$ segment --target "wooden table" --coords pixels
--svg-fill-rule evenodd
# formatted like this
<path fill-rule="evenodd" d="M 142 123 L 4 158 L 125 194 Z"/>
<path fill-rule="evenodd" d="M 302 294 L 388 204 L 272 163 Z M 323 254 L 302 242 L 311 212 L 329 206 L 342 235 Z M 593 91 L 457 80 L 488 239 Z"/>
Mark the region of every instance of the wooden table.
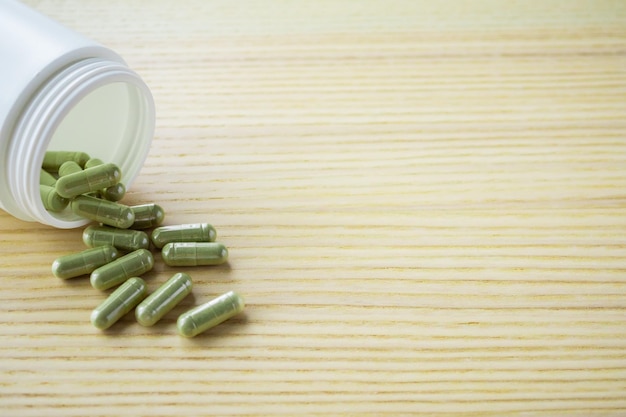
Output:
<path fill-rule="evenodd" d="M 167 224 L 209 221 L 231 251 L 228 265 L 184 269 L 195 279 L 194 293 L 153 328 L 143 328 L 131 314 L 105 333 L 89 324 L 90 311 L 106 297 L 82 278 L 65 282 L 49 273 L 54 258 L 83 249 L 80 230 L 59 230 L 0 214 L 2 286 L 0 293 L 0 413 L 7 416 L 311 415 L 582 415 L 626 415 L 626 3 L 618 1 L 279 1 L 27 1 L 38 10 L 118 51 L 152 88 L 158 111 L 156 133 L 146 165 L 124 201 L 131 204 L 156 201 L 167 210 Z M 227 290 L 239 290 L 248 301 L 245 313 L 192 340 L 176 334 L 177 315 Z M 156 252 L 157 267 L 145 276 L 151 291 L 180 269 L 165 267 Z"/>

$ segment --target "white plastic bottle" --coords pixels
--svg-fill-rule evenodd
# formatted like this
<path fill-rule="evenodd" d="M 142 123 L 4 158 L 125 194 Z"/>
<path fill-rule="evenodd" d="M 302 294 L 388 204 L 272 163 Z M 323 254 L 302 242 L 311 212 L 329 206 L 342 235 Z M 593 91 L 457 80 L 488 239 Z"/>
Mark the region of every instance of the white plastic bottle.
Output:
<path fill-rule="evenodd" d="M 74 215 L 69 209 L 59 213 L 51 213 L 44 208 L 39 195 L 39 176 L 45 150 L 83 151 L 104 161 L 116 163 L 122 169 L 122 180 L 128 188 L 139 172 L 147 156 L 154 131 L 155 117 L 154 103 L 149 89 L 136 73 L 129 69 L 121 57 L 114 52 L 70 30 L 15 0 L 0 0 L 0 208 L 22 220 L 38 222 L 60 228 L 71 228 L 83 225 L 88 222 Z"/>

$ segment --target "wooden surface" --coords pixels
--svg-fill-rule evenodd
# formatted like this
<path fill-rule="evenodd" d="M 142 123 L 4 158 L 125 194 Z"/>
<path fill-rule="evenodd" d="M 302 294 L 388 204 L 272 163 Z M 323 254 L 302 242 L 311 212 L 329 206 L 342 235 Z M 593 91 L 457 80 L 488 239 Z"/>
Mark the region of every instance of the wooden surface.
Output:
<path fill-rule="evenodd" d="M 147 161 L 125 203 L 157 202 L 167 210 L 166 224 L 209 221 L 232 253 L 228 266 L 184 269 L 195 279 L 194 293 L 154 328 L 141 328 L 130 314 L 110 330 L 102 333 L 89 324 L 89 313 L 105 297 L 84 279 L 63 282 L 49 273 L 54 258 L 83 248 L 79 230 L 62 231 L 0 214 L 2 287 L 0 294 L 0 410 L 1 415 L 126 416 L 319 414 L 324 415 L 626 415 L 626 2 L 614 1 L 223 1 L 29 1 L 35 8 L 118 51 L 152 88 L 158 108 L 156 135 Z M 242 292 L 248 303 L 246 313 L 190 341 L 177 336 L 174 322 L 179 313 L 230 289 Z M 163 266 L 157 255 L 158 266 L 145 277 L 152 290 L 177 270 Z"/>

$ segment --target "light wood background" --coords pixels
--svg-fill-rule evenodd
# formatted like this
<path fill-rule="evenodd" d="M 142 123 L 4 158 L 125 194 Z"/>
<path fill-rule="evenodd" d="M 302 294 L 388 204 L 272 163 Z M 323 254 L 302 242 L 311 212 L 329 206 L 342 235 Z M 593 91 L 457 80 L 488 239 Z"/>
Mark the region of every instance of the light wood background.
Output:
<path fill-rule="evenodd" d="M 287 1 L 112 1 L 28 0 L 36 9 L 118 51 L 152 88 L 158 108 L 156 135 L 147 162 L 125 201 L 130 204 L 155 201 L 167 210 L 166 224 L 207 221 L 213 224 L 232 254 L 228 266 L 185 269 L 196 281 L 194 293 L 154 328 L 141 328 L 130 314 L 110 330 L 102 333 L 89 324 L 90 311 L 105 297 L 82 278 L 65 282 L 52 277 L 49 266 L 56 257 L 82 249 L 81 230 L 59 230 L 0 214 L 2 288 L 0 292 L 0 414 L 8 416 L 271 415 L 523 415 L 558 416 L 626 415 L 626 1 Z M 177 336 L 174 319 L 184 310 L 231 289 L 243 293 L 248 303 L 246 313 L 190 341 Z M 146 278 L 151 290 L 177 271 L 160 263 Z"/>

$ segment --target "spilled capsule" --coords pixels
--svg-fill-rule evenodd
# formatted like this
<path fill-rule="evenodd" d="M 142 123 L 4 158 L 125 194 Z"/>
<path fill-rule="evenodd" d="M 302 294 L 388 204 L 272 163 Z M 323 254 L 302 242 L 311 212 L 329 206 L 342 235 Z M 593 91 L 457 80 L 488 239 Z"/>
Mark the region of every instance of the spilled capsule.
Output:
<path fill-rule="evenodd" d="M 103 246 L 95 248 L 88 249 L 81 252 L 63 256 L 56 259 L 52 265 L 52 272 L 57 278 L 66 279 L 88 274 L 100 267 L 116 259 L 119 255 L 118 250 L 111 246 Z"/>
<path fill-rule="evenodd" d="M 40 185 L 44 185 L 54 187 L 56 183 L 56 179 L 52 174 L 47 171 L 43 169 L 41 169 L 40 174 Z"/>
<path fill-rule="evenodd" d="M 177 327 L 179 334 L 185 337 L 193 337 L 219 324 L 241 312 L 245 306 L 243 298 L 233 290 L 204 304 L 194 308 L 180 315 L 177 321 Z"/>
<path fill-rule="evenodd" d="M 45 152 L 42 164 L 42 168 L 48 171 L 56 172 L 64 162 L 69 161 L 73 161 L 82 167 L 89 159 L 89 155 L 83 152 L 63 151 L 48 151 Z"/>
<path fill-rule="evenodd" d="M 39 188 L 40 192 L 40 197 L 45 208 L 52 212 L 58 212 L 63 210 L 67 207 L 69 203 L 69 199 L 59 196 L 54 187 L 39 184 Z"/>
<path fill-rule="evenodd" d="M 90 279 L 90 283 L 95 289 L 104 290 L 111 288 L 120 284 L 129 278 L 141 275 L 151 270 L 154 265 L 154 260 L 152 255 L 147 249 L 139 249 L 115 260 L 94 270 L 91 274 Z"/>
<path fill-rule="evenodd" d="M 227 261 L 228 257 L 228 250 L 222 243 L 216 242 L 176 242 L 166 244 L 162 250 L 162 258 L 165 263 L 170 266 L 189 266 L 212 265 L 218 265 Z"/>
<path fill-rule="evenodd" d="M 82 195 L 73 199 L 71 203 L 71 208 L 74 213 L 82 217 L 102 223 L 111 226 L 124 229 L 130 227 L 134 221 L 134 213 L 128 206 L 121 204 L 88 196 Z"/>
<path fill-rule="evenodd" d="M 92 311 L 90 319 L 92 324 L 97 328 L 103 330 L 108 328 L 130 311 L 145 297 L 147 290 L 146 282 L 137 277 L 132 277 L 110 294 L 110 296 Z"/>
<path fill-rule="evenodd" d="M 103 165 L 104 163 L 101 159 L 97 158 L 91 158 L 85 162 L 84 167 L 85 169 L 93 167 L 99 165 Z"/>
<path fill-rule="evenodd" d="M 217 233 L 213 226 L 207 223 L 198 223 L 196 224 L 184 224 L 159 227 L 153 230 L 151 237 L 153 244 L 158 248 L 162 248 L 165 244 L 175 242 L 212 242 L 216 240 Z"/>
<path fill-rule="evenodd" d="M 109 201 L 113 201 L 115 202 L 121 200 L 124 196 L 126 192 L 126 187 L 122 183 L 119 183 L 103 189 L 100 192 L 100 196 L 105 199 Z"/>
<path fill-rule="evenodd" d="M 73 161 L 66 161 L 59 167 L 58 171 L 58 175 L 61 177 L 75 173 L 83 171 L 83 170 L 80 165 Z"/>
<path fill-rule="evenodd" d="M 131 207 L 135 215 L 135 221 L 130 228 L 135 229 L 145 229 L 157 226 L 163 222 L 165 215 L 163 208 L 157 204 L 153 203 L 138 205 Z"/>
<path fill-rule="evenodd" d="M 129 251 L 133 251 L 139 249 L 148 249 L 150 240 L 145 232 L 127 229 L 121 229 L 104 226 L 89 226 L 83 231 L 82 238 L 84 243 L 89 247 L 95 247 L 99 246 L 110 245 L 122 250 Z"/>
<path fill-rule="evenodd" d="M 61 177 L 57 180 L 56 187 L 57 193 L 66 198 L 71 198 L 83 194 L 100 190 L 116 184 L 121 180 L 121 170 L 114 164 L 110 163 L 108 164 L 98 165 L 81 171 L 72 173 Z"/>
<path fill-rule="evenodd" d="M 170 311 L 192 291 L 192 281 L 190 275 L 183 273 L 177 273 L 141 302 L 137 307 L 135 311 L 136 318 L 139 323 L 144 326 L 152 326 L 162 318 L 166 313 Z"/>

